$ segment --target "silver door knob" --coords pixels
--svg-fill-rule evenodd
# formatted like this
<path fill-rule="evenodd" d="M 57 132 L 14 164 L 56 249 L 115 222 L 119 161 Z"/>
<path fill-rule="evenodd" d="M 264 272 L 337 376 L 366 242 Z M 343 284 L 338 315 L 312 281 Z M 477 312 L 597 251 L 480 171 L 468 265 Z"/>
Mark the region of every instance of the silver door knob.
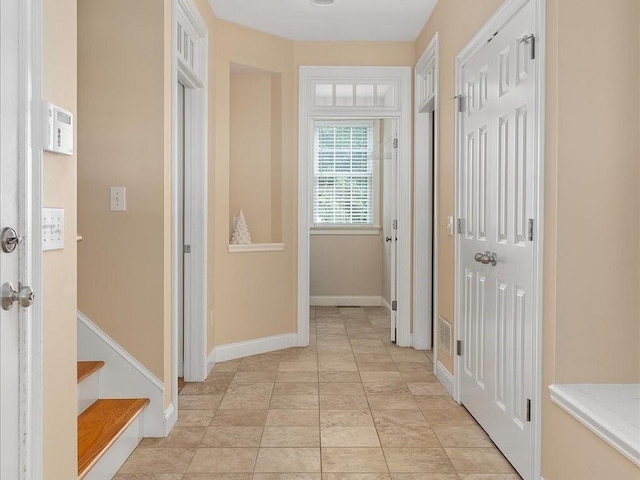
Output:
<path fill-rule="evenodd" d="M 7 282 L 2 287 L 2 308 L 5 310 L 10 310 L 16 301 L 21 305 L 19 306 L 26 308 L 31 306 L 34 302 L 35 298 L 35 294 L 33 290 L 30 286 L 22 286 L 19 291 L 16 291 L 12 283 Z"/>
<path fill-rule="evenodd" d="M 18 245 L 22 243 L 23 237 L 17 235 L 16 230 L 10 227 L 6 227 L 2 230 L 0 242 L 1 241 L 2 250 L 7 253 L 13 252 Z"/>
<path fill-rule="evenodd" d="M 392 241 L 392 237 L 391 236 L 387 236 L 385 240 L 387 241 L 385 242 L 390 242 Z"/>
<path fill-rule="evenodd" d="M 479 252 L 475 254 L 474 259 L 476 262 L 484 264 L 490 264 L 494 267 L 497 263 L 497 258 L 496 254 L 488 251 L 487 250 L 484 254 Z"/>

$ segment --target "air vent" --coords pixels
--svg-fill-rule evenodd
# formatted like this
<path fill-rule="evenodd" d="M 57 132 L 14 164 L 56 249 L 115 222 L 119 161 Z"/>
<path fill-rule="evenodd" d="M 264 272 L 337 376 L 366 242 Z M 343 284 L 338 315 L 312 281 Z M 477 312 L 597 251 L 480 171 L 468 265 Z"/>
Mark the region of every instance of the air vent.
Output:
<path fill-rule="evenodd" d="M 448 355 L 451 355 L 452 345 L 452 327 L 450 323 L 443 317 L 439 316 L 438 330 L 439 346 L 440 350 Z"/>

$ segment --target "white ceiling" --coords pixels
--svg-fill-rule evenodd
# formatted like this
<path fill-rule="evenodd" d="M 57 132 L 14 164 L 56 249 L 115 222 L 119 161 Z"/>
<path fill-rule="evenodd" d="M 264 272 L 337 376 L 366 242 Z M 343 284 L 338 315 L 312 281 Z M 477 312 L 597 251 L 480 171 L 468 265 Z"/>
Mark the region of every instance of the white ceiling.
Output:
<path fill-rule="evenodd" d="M 313 6 L 309 0 L 209 0 L 216 15 L 222 19 L 293 40 L 302 41 L 412 41 L 416 39 L 438 0 L 335 0 L 334 6 L 324 7 Z"/>

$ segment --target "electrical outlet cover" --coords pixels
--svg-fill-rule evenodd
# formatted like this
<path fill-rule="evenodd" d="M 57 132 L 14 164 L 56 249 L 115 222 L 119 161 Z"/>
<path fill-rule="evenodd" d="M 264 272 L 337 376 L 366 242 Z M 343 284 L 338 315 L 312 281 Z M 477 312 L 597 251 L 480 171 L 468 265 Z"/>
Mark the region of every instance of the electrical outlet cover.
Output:
<path fill-rule="evenodd" d="M 64 209 L 54 208 L 42 208 L 42 247 L 43 251 L 56 250 L 64 248 Z"/>

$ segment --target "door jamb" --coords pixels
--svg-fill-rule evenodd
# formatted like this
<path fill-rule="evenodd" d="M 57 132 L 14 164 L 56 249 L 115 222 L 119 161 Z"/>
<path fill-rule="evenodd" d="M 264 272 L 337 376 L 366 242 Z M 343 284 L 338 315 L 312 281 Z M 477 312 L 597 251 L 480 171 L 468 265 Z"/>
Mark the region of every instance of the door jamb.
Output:
<path fill-rule="evenodd" d="M 41 148 L 42 116 L 42 59 L 43 43 L 42 0 L 22 0 L 18 2 L 20 19 L 19 86 L 19 118 L 21 135 L 18 144 L 20 156 L 23 160 L 21 178 L 24 190 L 21 202 L 25 212 L 20 220 L 26 222 L 19 227 L 23 235 L 28 239 L 20 253 L 28 274 L 22 281 L 32 286 L 37 295 L 34 304 L 29 309 L 21 309 L 20 316 L 20 429 L 22 438 L 20 442 L 20 480 L 40 480 L 43 476 L 43 335 L 42 327 L 43 301 L 41 227 L 42 193 L 42 165 L 43 153 Z"/>
<path fill-rule="evenodd" d="M 297 312 L 298 346 L 309 346 L 309 286 L 310 264 L 310 199 L 311 189 L 308 159 L 309 144 L 308 133 L 308 118 L 324 115 L 329 118 L 335 118 L 352 116 L 376 118 L 399 117 L 398 182 L 397 211 L 398 217 L 398 226 L 397 235 L 400 240 L 397 245 L 398 286 L 397 291 L 397 346 L 412 346 L 410 327 L 411 313 L 411 176 L 411 151 L 412 117 L 411 98 L 412 90 L 411 67 L 313 67 L 301 66 L 299 72 L 298 164 L 298 215 Z M 353 83 L 355 81 L 395 81 L 398 86 L 398 105 L 392 109 L 384 108 L 371 109 L 337 108 L 327 109 L 323 112 L 314 111 L 311 104 L 313 80 L 324 79 L 329 81 L 342 80 Z"/>
<path fill-rule="evenodd" d="M 546 0 L 506 0 L 503 4 L 458 54 L 455 60 L 455 88 L 456 96 L 463 93 L 461 69 L 464 64 L 504 25 L 528 2 L 533 2 L 535 12 L 534 31 L 536 42 L 536 72 L 534 80 L 536 116 L 535 123 L 536 135 L 534 156 L 536 177 L 534 181 L 534 229 L 536 236 L 533 265 L 533 311 L 532 315 L 534 338 L 533 353 L 534 379 L 533 418 L 533 456 L 531 478 L 541 478 L 542 428 L 542 408 L 543 306 L 543 255 L 544 225 L 544 176 L 545 88 L 546 35 L 545 31 L 546 9 Z M 462 279 L 460 273 L 460 247 L 459 234 L 455 234 L 454 294 L 456 339 L 461 340 L 464 338 L 462 312 Z M 461 127 L 460 123 L 462 118 L 456 108 L 455 131 L 455 211 L 458 220 L 461 216 L 460 156 L 462 151 Z M 461 376 L 457 374 L 461 367 L 461 356 L 455 356 L 455 399 L 460 403 L 460 386 Z"/>
<path fill-rule="evenodd" d="M 439 69 L 438 65 L 439 35 L 437 31 L 416 64 L 414 88 L 415 93 L 414 144 L 414 174 L 413 275 L 413 287 L 414 349 L 428 349 L 431 343 L 433 350 L 433 368 L 436 375 L 438 347 L 437 343 L 438 281 L 438 255 L 439 247 L 438 236 L 439 214 L 438 210 L 439 180 Z M 425 136 L 415 134 L 419 126 L 428 126 L 431 136 L 431 121 L 425 121 L 424 114 L 430 115 L 433 111 L 433 157 L 431 151 L 425 152 L 431 143 L 424 141 Z M 426 191 L 419 182 L 426 177 L 431 179 L 432 190 Z M 433 215 L 424 212 L 415 206 L 427 204 L 432 207 Z M 425 285 L 433 294 L 433 298 L 425 301 L 423 293 Z M 427 257 L 423 256 L 418 252 L 427 252 Z M 421 233 L 427 231 L 426 236 Z"/>
<path fill-rule="evenodd" d="M 183 261 L 183 245 L 178 243 L 178 209 L 180 205 L 177 182 L 179 165 L 177 147 L 177 90 L 179 82 L 186 86 L 190 103 L 188 123 L 191 127 L 185 140 L 191 155 L 191 173 L 185 180 L 185 190 L 190 193 L 184 198 L 191 215 L 190 231 L 185 233 L 185 238 L 189 238 L 191 249 L 190 288 L 189 295 L 184 297 L 185 304 L 189 303 L 191 315 L 184 323 L 184 340 L 185 346 L 184 373 L 186 381 L 203 381 L 207 375 L 207 250 L 208 186 L 208 77 L 208 30 L 192 0 L 173 0 L 172 51 L 172 77 L 171 82 L 172 104 L 172 188 L 172 218 L 171 223 L 172 249 L 172 361 L 171 391 L 173 408 L 177 410 L 178 398 L 177 386 L 178 356 L 178 290 L 181 286 L 177 273 L 178 262 Z M 190 51 L 191 59 L 187 60 L 178 50 L 178 44 L 184 44 L 182 39 L 178 42 L 178 24 L 183 34 L 189 35 L 195 46 Z"/>

